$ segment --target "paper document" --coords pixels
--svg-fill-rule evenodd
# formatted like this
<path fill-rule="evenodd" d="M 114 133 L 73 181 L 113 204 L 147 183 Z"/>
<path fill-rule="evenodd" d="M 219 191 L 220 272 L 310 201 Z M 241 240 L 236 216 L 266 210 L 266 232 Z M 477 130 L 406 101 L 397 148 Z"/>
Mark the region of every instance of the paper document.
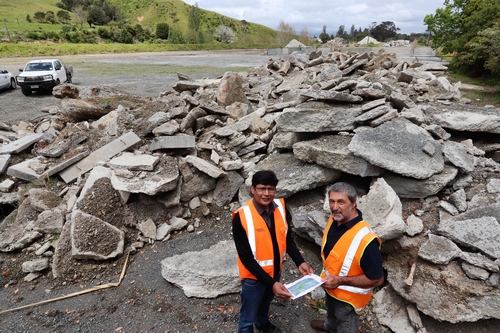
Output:
<path fill-rule="evenodd" d="M 303 277 L 289 284 L 284 285 L 293 295 L 292 299 L 295 299 L 304 295 L 310 292 L 322 284 L 323 284 L 320 277 L 316 275 L 312 274 L 312 275 L 303 276 Z"/>

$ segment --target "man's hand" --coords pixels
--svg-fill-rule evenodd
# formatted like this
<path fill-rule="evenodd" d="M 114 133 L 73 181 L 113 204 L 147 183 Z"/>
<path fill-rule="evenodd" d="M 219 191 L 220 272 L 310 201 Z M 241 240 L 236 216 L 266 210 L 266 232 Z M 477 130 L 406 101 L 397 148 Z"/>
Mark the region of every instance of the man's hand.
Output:
<path fill-rule="evenodd" d="M 279 282 L 275 282 L 272 288 L 273 291 L 276 297 L 286 299 L 293 297 L 293 296 L 283 284 Z"/>
<path fill-rule="evenodd" d="M 298 268 L 302 275 L 305 275 L 303 276 L 314 274 L 314 270 L 313 269 L 308 263 L 304 262 L 298 267 Z"/>
<path fill-rule="evenodd" d="M 326 282 L 322 286 L 327 289 L 334 289 L 341 285 L 345 285 L 352 286 L 360 288 L 371 288 L 382 285 L 384 281 L 383 277 L 378 279 L 372 280 L 368 278 L 363 274 L 357 276 L 347 277 L 342 277 L 335 275 L 331 274 L 327 276 L 321 280 Z"/>
<path fill-rule="evenodd" d="M 322 286 L 327 289 L 334 289 L 338 287 L 341 283 L 341 277 L 336 275 L 334 275 L 332 274 L 327 276 L 321 280 L 325 282 L 324 283 Z"/>

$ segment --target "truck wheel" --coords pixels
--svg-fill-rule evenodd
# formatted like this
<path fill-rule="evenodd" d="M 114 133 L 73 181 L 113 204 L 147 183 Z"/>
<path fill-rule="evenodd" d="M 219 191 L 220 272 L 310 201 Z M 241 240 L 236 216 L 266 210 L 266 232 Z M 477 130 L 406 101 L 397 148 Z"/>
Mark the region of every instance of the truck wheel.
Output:
<path fill-rule="evenodd" d="M 68 83 L 72 83 L 72 79 L 71 74 L 67 73 L 66 76 L 67 74 L 67 78 L 66 82 Z"/>
<path fill-rule="evenodd" d="M 26 96 L 30 96 L 32 92 L 30 89 L 27 89 L 23 87 L 21 87 L 22 94 Z"/>
<path fill-rule="evenodd" d="M 9 88 L 13 90 L 17 88 L 17 84 L 15 79 L 13 78 L 11 78 L 10 82 L 10 86 Z"/>

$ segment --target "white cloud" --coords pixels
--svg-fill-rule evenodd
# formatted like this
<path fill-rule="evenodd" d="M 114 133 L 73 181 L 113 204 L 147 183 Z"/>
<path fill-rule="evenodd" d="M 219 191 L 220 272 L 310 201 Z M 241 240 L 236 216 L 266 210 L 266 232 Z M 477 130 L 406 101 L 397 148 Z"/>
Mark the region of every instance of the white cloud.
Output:
<path fill-rule="evenodd" d="M 336 33 L 340 25 L 344 25 L 348 32 L 353 24 L 357 28 L 368 28 L 373 21 L 379 24 L 385 21 L 391 21 L 399 28 L 401 33 L 418 33 L 425 32 L 426 27 L 423 21 L 426 14 L 434 14 L 437 8 L 444 6 L 444 0 L 371 0 L 351 0 L 341 4 L 319 0 L 227 0 L 185 0 L 186 3 L 193 5 L 197 3 L 200 8 L 213 11 L 234 18 L 264 25 L 276 30 L 281 20 L 293 27 L 298 34 L 303 28 L 307 28 L 310 34 L 317 35 L 322 32 L 323 26 L 327 27 L 327 33 L 332 34 Z"/>

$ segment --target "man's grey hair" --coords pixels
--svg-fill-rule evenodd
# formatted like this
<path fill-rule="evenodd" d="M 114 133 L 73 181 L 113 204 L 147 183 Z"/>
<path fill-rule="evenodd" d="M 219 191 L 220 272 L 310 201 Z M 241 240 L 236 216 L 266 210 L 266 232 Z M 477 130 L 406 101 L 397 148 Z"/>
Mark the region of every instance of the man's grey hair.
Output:
<path fill-rule="evenodd" d="M 355 188 L 351 185 L 347 183 L 343 182 L 337 182 L 330 186 L 328 190 L 328 195 L 333 192 L 338 193 L 342 193 L 346 194 L 349 200 L 353 203 L 357 201 L 357 193 Z"/>

